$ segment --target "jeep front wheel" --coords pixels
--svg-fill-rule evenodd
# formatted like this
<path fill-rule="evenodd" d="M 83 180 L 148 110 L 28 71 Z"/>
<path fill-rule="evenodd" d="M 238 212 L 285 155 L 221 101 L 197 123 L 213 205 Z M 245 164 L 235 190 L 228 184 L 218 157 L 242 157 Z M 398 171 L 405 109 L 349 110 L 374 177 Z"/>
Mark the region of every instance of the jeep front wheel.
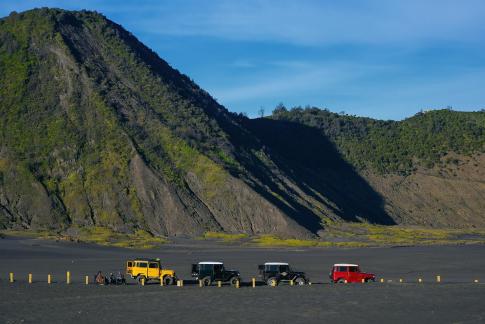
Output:
<path fill-rule="evenodd" d="M 267 281 L 267 285 L 270 286 L 277 286 L 278 284 L 278 282 L 276 278 L 272 277 L 273 278 L 269 278 Z"/>
<path fill-rule="evenodd" d="M 174 281 L 173 277 L 169 276 L 165 276 L 163 279 L 164 285 L 168 286 L 172 285 Z"/>
<path fill-rule="evenodd" d="M 234 277 L 230 279 L 230 283 L 232 286 L 236 286 L 239 281 L 239 278 L 235 277 Z"/>
<path fill-rule="evenodd" d="M 296 285 L 301 285 L 299 286 L 305 285 L 306 281 L 304 278 L 299 277 L 299 279 L 298 277 L 295 281 Z"/>
<path fill-rule="evenodd" d="M 211 278 L 209 277 L 204 277 L 202 280 L 203 285 L 206 286 L 210 286 L 212 282 Z"/>

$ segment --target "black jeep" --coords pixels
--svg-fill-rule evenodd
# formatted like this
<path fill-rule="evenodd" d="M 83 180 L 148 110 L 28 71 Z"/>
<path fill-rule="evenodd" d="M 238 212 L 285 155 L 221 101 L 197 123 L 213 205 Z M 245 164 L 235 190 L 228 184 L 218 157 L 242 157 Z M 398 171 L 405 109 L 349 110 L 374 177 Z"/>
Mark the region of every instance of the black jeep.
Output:
<path fill-rule="evenodd" d="M 299 285 L 304 285 L 309 281 L 306 277 L 304 272 L 299 272 L 293 271 L 290 267 L 288 263 L 274 262 L 268 262 L 263 265 L 259 265 L 258 268 L 260 274 L 259 275 L 266 284 L 270 286 L 277 286 L 281 282 L 289 282 L 293 281 L 294 284 Z"/>
<path fill-rule="evenodd" d="M 224 282 L 228 282 L 232 285 L 236 285 L 240 280 L 240 275 L 239 271 L 235 270 L 226 270 L 222 262 L 200 262 L 196 264 L 192 264 L 192 272 L 191 276 L 197 280 L 202 280 L 203 285 L 210 286 L 214 282 L 220 281 L 224 283 Z"/>

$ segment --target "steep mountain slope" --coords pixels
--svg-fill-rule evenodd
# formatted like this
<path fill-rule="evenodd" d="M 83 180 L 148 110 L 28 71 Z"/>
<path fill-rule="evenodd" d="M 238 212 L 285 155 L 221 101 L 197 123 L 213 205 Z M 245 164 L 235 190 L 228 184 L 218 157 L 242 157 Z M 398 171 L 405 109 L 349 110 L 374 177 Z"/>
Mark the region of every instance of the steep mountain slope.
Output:
<path fill-rule="evenodd" d="M 51 229 L 58 230 L 103 225 L 121 233 L 142 229 L 157 235 L 197 235 L 205 231 L 221 231 L 254 234 L 270 233 L 288 237 L 314 237 L 321 233 L 327 221 L 345 221 L 390 224 L 400 223 L 458 227 L 484 226 L 485 160 L 483 156 L 484 118 L 482 113 L 464 114 L 444 111 L 423 114 L 401 122 L 391 122 L 343 116 L 316 109 L 277 109 L 272 117 L 253 120 L 229 112 L 187 77 L 175 70 L 120 26 L 97 13 L 84 11 L 74 12 L 56 9 L 37 9 L 0 19 L 0 228 Z"/>
<path fill-rule="evenodd" d="M 289 110 L 280 105 L 270 117 L 275 120 L 304 125 L 317 129 L 331 141 L 347 161 L 355 167 L 373 189 L 385 199 L 385 211 L 398 223 L 453 227 L 485 226 L 485 215 L 481 212 L 485 207 L 485 112 L 458 112 L 449 110 L 429 111 L 401 121 L 383 121 L 337 114 L 315 108 L 296 108 Z"/>
<path fill-rule="evenodd" d="M 339 156 L 338 152 L 324 145 L 325 154 L 319 159 L 333 161 L 323 167 L 329 175 L 334 167 L 348 179 L 345 186 L 335 185 L 333 177 L 312 182 L 312 170 L 295 165 L 278 147 L 274 149 L 252 132 L 247 119 L 230 113 L 184 75 L 173 69 L 122 27 L 93 12 L 72 12 L 55 9 L 38 9 L 19 14 L 14 13 L 0 21 L 0 226 L 8 227 L 63 229 L 74 226 L 106 226 L 118 231 L 132 231 L 138 227 L 160 235 L 197 234 L 207 230 L 251 233 L 272 233 L 284 236 L 307 237 L 315 235 L 323 228 L 325 219 L 362 220 L 386 224 L 394 222 L 382 210 L 383 201 Z M 344 198 L 353 197 L 352 207 Z M 349 192 L 354 183 L 360 189 Z M 366 201 L 371 196 L 372 208 Z"/>

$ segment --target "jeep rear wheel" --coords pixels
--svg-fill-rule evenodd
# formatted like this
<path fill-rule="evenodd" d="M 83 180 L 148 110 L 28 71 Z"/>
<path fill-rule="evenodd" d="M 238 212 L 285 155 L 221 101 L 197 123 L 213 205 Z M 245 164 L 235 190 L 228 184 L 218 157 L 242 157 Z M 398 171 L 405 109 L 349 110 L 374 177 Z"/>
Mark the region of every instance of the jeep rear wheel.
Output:
<path fill-rule="evenodd" d="M 163 281 L 164 285 L 168 286 L 172 285 L 174 281 L 173 277 L 169 276 L 165 276 L 163 279 Z"/>
<path fill-rule="evenodd" d="M 203 287 L 204 286 L 210 286 L 212 282 L 211 278 L 209 277 L 204 277 L 202 280 Z"/>
<path fill-rule="evenodd" d="M 270 286 L 277 286 L 278 284 L 278 282 L 276 278 L 272 277 L 273 278 L 269 278 L 267 281 L 267 285 Z"/>
<path fill-rule="evenodd" d="M 300 277 L 295 280 L 296 285 L 301 285 L 299 286 L 305 285 L 306 281 L 304 278 Z"/>
<path fill-rule="evenodd" d="M 337 283 L 345 283 L 345 280 L 342 278 L 341 278 L 337 280 Z"/>
<path fill-rule="evenodd" d="M 141 285 L 142 283 L 143 280 L 146 285 L 147 281 L 147 280 L 145 276 L 139 276 L 138 279 L 139 284 Z"/>

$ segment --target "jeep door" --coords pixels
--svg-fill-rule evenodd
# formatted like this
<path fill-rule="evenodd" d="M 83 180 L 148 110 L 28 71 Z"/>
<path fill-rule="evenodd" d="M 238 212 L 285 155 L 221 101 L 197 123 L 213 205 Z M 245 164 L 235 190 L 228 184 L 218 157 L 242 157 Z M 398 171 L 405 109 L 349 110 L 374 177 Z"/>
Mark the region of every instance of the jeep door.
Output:
<path fill-rule="evenodd" d="M 151 278 L 157 278 L 161 275 L 160 274 L 159 268 L 160 270 L 159 263 L 157 262 L 150 262 L 148 266 L 148 277 Z"/>
<path fill-rule="evenodd" d="M 209 278 L 210 276 L 211 280 L 214 280 L 213 264 L 199 264 L 199 279 L 201 279 L 208 276 Z"/>
<path fill-rule="evenodd" d="M 280 265 L 279 268 L 280 280 L 288 280 L 293 279 L 289 277 L 290 271 L 290 270 L 288 265 Z"/>
<path fill-rule="evenodd" d="M 351 282 L 359 282 L 361 281 L 361 277 L 360 272 L 358 267 L 354 266 L 349 266 L 348 269 L 349 273 L 349 277 L 348 281 Z"/>
<path fill-rule="evenodd" d="M 277 265 L 272 264 L 270 265 L 266 265 L 265 268 L 265 279 L 268 279 L 272 277 L 276 277 L 279 276 L 279 266 Z"/>
<path fill-rule="evenodd" d="M 138 273 L 137 274 L 138 276 L 142 275 L 146 277 L 147 277 L 148 262 L 136 262 L 136 265 L 138 269 Z"/>
<path fill-rule="evenodd" d="M 213 277 L 215 281 L 220 281 L 218 280 L 224 281 L 226 281 L 230 278 L 227 278 L 227 274 L 225 273 L 223 265 L 219 264 L 214 264 L 213 267 Z"/>
<path fill-rule="evenodd" d="M 334 277 L 334 281 L 343 280 L 348 280 L 348 267 L 346 266 L 336 266 L 335 268 Z"/>

